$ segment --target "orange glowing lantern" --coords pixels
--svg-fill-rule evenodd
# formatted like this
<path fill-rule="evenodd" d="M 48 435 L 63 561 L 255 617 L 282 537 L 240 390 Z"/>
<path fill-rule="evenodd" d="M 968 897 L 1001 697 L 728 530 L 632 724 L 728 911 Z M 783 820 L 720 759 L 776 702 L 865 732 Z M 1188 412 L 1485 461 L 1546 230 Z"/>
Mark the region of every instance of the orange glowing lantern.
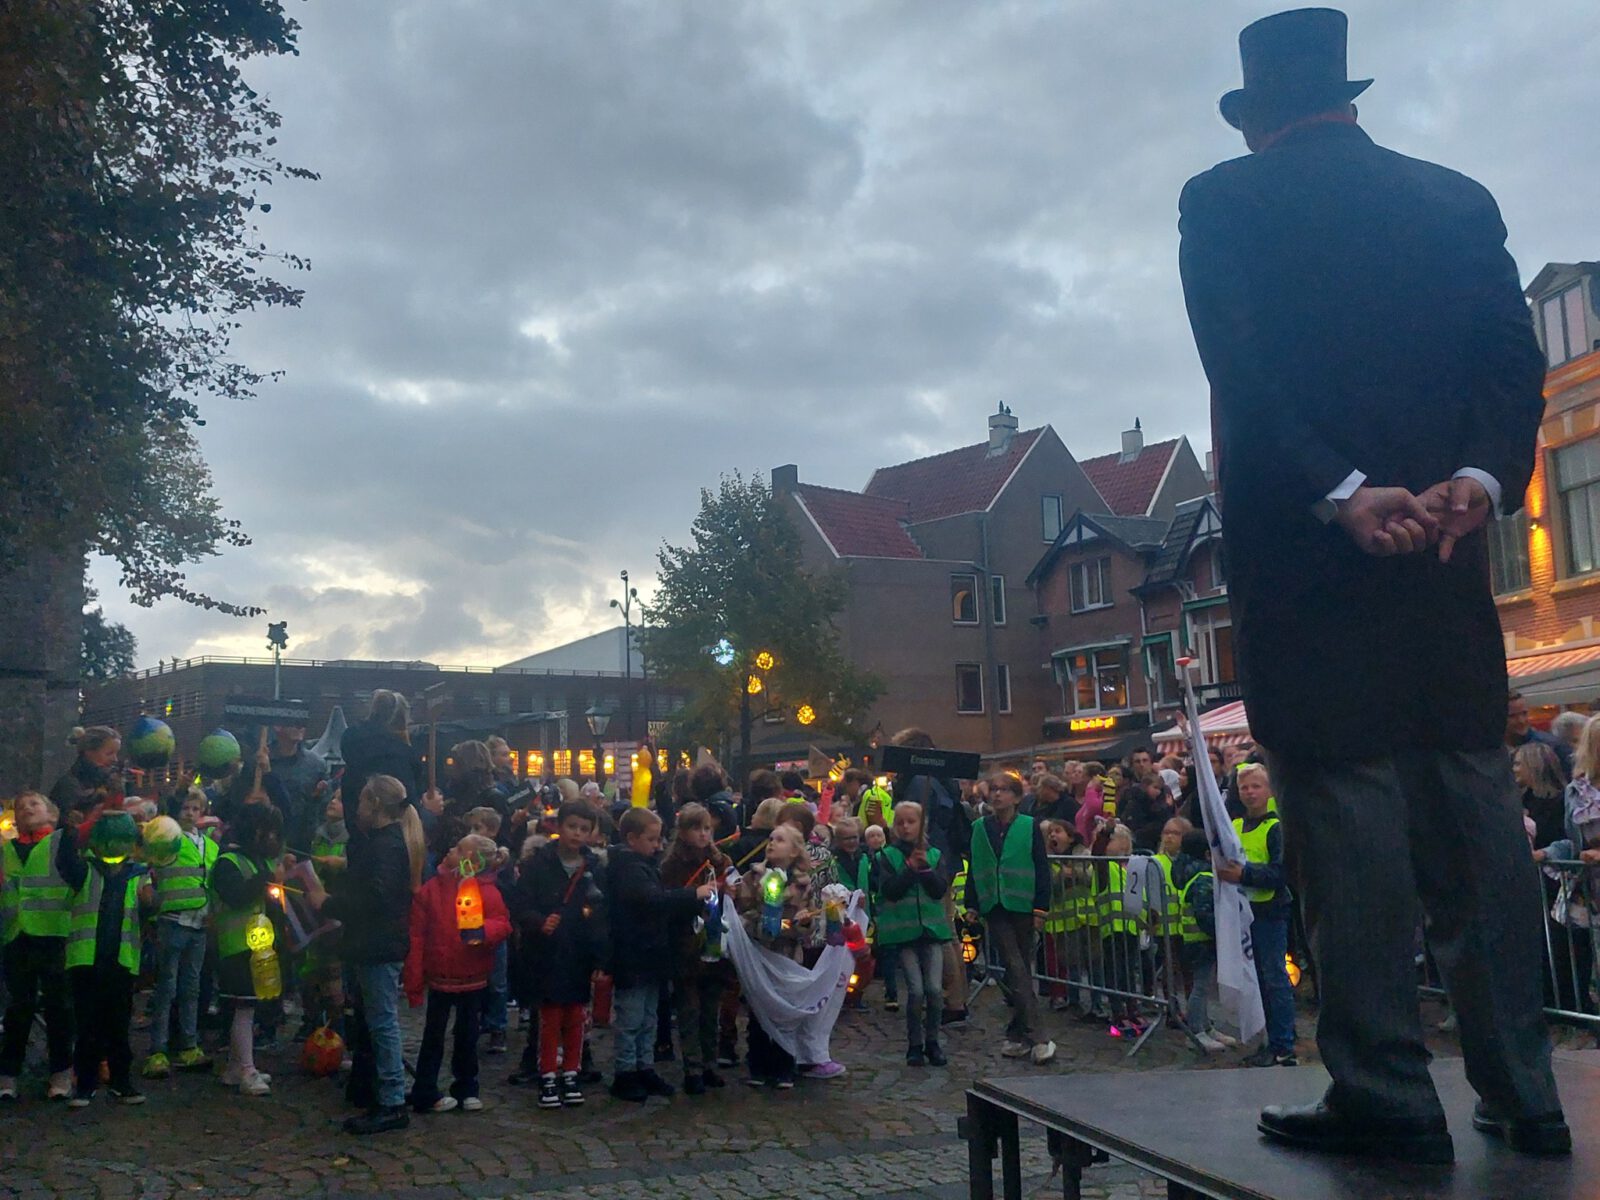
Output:
<path fill-rule="evenodd" d="M 469 868 L 469 864 L 462 862 L 455 902 L 458 932 L 464 943 L 481 943 L 485 940 L 483 903 L 481 889 L 475 874 Z"/>

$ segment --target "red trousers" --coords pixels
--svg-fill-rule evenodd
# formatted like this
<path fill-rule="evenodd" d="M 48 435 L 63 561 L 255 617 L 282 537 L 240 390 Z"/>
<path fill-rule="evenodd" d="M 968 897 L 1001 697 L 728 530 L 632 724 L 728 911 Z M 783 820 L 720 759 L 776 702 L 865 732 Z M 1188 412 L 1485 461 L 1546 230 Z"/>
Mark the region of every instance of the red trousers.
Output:
<path fill-rule="evenodd" d="M 542 1074 L 553 1074 L 561 1070 L 575 1072 L 579 1069 L 583 1041 L 585 1006 L 581 1004 L 546 1004 L 539 1007 L 539 1069 Z"/>

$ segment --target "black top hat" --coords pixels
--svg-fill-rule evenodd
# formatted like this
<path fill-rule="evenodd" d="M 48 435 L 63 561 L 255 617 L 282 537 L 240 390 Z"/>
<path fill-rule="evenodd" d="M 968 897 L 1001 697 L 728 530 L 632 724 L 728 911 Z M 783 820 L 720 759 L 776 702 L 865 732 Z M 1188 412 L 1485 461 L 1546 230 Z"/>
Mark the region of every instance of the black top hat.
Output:
<path fill-rule="evenodd" d="M 1326 8 L 1306 8 L 1279 13 L 1261 19 L 1244 28 L 1238 36 L 1244 87 L 1227 92 L 1218 103 L 1223 118 L 1237 129 L 1240 125 L 1240 115 L 1245 105 L 1258 99 L 1282 105 L 1306 106 L 1306 111 L 1349 102 L 1371 85 L 1372 80 L 1348 80 L 1346 55 L 1348 20 L 1344 12 Z"/>

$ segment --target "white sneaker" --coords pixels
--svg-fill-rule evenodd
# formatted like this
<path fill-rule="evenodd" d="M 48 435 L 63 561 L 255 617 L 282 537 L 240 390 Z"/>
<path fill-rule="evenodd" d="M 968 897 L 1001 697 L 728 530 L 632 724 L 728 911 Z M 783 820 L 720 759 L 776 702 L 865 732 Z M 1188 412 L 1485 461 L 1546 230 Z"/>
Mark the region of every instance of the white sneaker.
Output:
<path fill-rule="evenodd" d="M 1207 1054 L 1224 1053 L 1228 1048 L 1213 1036 L 1205 1031 L 1195 1035 L 1195 1040 Z"/>
<path fill-rule="evenodd" d="M 461 1107 L 464 1112 L 480 1112 L 484 1107 L 483 1101 L 478 1096 L 472 1096 L 461 1101 Z"/>
<path fill-rule="evenodd" d="M 459 1103 L 455 1097 L 446 1095 L 440 1098 L 433 1105 L 431 1111 L 435 1113 L 445 1113 L 453 1111 L 458 1107 Z"/>
<path fill-rule="evenodd" d="M 1049 1062 L 1055 1057 L 1057 1050 L 1056 1044 L 1052 1041 L 1047 1042 L 1031 1047 L 1031 1057 L 1034 1065 L 1043 1065 Z"/>
<path fill-rule="evenodd" d="M 1024 1058 L 1029 1056 L 1032 1050 L 1029 1044 L 1013 1040 L 1007 1040 L 1000 1051 L 1003 1056 L 1009 1058 Z"/>
<path fill-rule="evenodd" d="M 20 1097 L 16 1078 L 9 1076 L 0 1076 L 0 1101 L 17 1101 Z"/>
<path fill-rule="evenodd" d="M 49 1079 L 47 1095 L 47 1100 L 68 1100 L 75 1094 L 75 1079 L 73 1071 L 69 1069 L 52 1074 Z"/>
<path fill-rule="evenodd" d="M 250 1096 L 264 1096 L 270 1094 L 270 1077 L 260 1072 L 254 1071 L 243 1075 L 237 1086 L 241 1095 Z"/>
<path fill-rule="evenodd" d="M 221 1072 L 219 1079 L 222 1084 L 229 1087 L 240 1087 L 247 1078 L 256 1078 L 263 1084 L 270 1085 L 273 1077 L 266 1073 L 255 1070 L 243 1072 L 230 1065 Z"/>
<path fill-rule="evenodd" d="M 1239 1040 L 1213 1026 L 1206 1031 L 1207 1036 L 1218 1043 L 1225 1049 L 1231 1049 L 1239 1046 Z"/>

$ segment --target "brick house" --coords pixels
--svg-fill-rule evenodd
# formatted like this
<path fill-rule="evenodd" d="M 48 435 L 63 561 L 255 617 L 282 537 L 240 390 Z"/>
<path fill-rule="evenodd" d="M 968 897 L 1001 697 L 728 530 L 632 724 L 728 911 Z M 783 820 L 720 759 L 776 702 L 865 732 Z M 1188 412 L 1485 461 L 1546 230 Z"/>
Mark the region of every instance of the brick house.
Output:
<path fill-rule="evenodd" d="M 1548 263 L 1526 287 L 1538 337 L 1547 357 L 1544 410 L 1535 469 L 1521 513 L 1496 521 L 1489 529 L 1490 570 L 1504 633 L 1510 682 L 1547 716 L 1564 706 L 1589 711 L 1600 696 L 1600 262 Z"/>

